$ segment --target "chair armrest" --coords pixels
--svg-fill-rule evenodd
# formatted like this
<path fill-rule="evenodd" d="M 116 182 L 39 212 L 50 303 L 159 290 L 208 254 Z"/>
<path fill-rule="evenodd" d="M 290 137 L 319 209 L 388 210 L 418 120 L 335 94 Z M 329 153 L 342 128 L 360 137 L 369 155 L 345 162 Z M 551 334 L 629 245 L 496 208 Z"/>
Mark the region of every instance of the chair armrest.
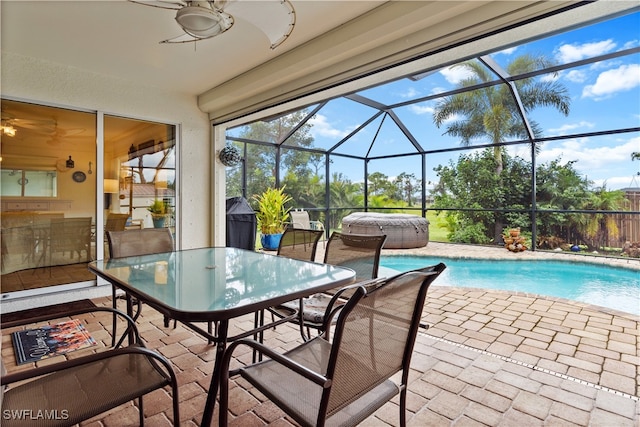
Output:
<path fill-rule="evenodd" d="M 328 304 L 325 312 L 324 321 L 324 329 L 328 330 L 334 316 L 339 312 L 340 306 L 334 308 L 334 307 L 338 301 L 344 302 L 346 300 L 341 296 L 347 291 L 361 287 L 365 287 L 368 291 L 371 287 L 375 288 L 384 283 L 388 279 L 384 278 L 377 278 L 362 281 L 343 287 L 334 294 Z"/>
<path fill-rule="evenodd" d="M 57 363 L 4 375 L 1 378 L 1 385 L 10 384 L 19 381 L 28 380 L 55 372 L 61 371 L 79 366 L 93 363 L 120 355 L 125 354 L 143 354 L 148 357 L 152 358 L 162 364 L 169 375 L 175 379 L 175 375 L 168 360 L 161 355 L 139 344 L 135 344 L 127 347 L 118 348 L 96 353 L 81 357 L 72 359 Z"/>
<path fill-rule="evenodd" d="M 277 352 L 261 343 L 251 339 L 246 338 L 232 342 L 225 351 L 222 362 L 222 369 L 223 381 L 228 380 L 229 374 L 229 366 L 233 351 L 240 345 L 245 345 L 268 357 L 272 360 L 284 366 L 307 379 L 321 386 L 326 386 L 328 381 L 326 377 L 304 366 L 282 354 Z M 323 338 L 317 337 L 313 339 L 321 339 Z"/>

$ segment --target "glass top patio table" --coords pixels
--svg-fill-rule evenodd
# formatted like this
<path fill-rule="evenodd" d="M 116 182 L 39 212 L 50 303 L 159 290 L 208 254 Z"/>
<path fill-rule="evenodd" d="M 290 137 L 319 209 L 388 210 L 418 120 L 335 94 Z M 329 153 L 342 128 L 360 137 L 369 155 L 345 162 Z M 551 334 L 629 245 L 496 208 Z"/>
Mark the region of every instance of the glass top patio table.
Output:
<path fill-rule="evenodd" d="M 210 427 L 221 374 L 220 362 L 228 340 L 233 340 L 254 334 L 269 327 L 268 325 L 228 338 L 229 319 L 265 309 L 286 302 L 351 283 L 355 278 L 355 271 L 348 268 L 298 260 L 235 248 L 214 247 L 97 261 L 89 263 L 89 270 L 127 293 L 127 312 L 131 315 L 131 297 L 135 297 L 164 314 L 185 324 L 216 343 L 216 356 L 201 425 Z M 218 322 L 217 334 L 213 336 L 192 324 L 198 321 Z"/>
<path fill-rule="evenodd" d="M 225 247 L 213 247 L 115 259 L 93 261 L 88 265 L 91 271 L 144 302 L 175 319 L 189 322 L 226 320 L 288 301 L 351 283 L 355 276 L 354 271 L 347 268 L 296 260 L 264 253 Z"/>

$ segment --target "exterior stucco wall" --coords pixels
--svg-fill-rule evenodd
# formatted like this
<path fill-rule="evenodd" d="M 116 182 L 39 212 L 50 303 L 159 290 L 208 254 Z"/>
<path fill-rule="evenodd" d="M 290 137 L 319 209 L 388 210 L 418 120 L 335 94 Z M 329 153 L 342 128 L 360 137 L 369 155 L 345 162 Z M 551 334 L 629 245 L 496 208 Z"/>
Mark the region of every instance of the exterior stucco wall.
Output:
<path fill-rule="evenodd" d="M 133 85 L 127 81 L 85 71 L 59 64 L 2 52 L 0 91 L 3 97 L 75 109 L 96 111 L 128 117 L 180 125 L 181 139 L 179 149 L 179 216 L 180 234 L 177 244 L 181 249 L 209 246 L 211 238 L 211 152 L 211 132 L 207 115 L 198 109 L 196 97 L 173 92 L 169 89 Z M 54 294 L 1 303 L 3 312 L 69 300 L 69 296 L 62 292 Z M 74 291 L 73 299 L 90 297 L 97 292 L 103 294 L 110 291 L 106 285 L 97 288 Z"/>

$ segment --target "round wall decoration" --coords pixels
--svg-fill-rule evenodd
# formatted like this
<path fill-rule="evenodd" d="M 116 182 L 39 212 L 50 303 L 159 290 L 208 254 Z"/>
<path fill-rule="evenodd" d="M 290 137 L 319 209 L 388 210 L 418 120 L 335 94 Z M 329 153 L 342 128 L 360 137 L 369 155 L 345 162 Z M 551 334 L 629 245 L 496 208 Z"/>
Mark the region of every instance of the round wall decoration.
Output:
<path fill-rule="evenodd" d="M 86 179 L 86 175 L 84 172 L 80 171 L 77 171 L 73 173 L 72 177 L 74 181 L 80 183 L 85 181 Z"/>
<path fill-rule="evenodd" d="M 226 166 L 234 166 L 241 162 L 242 159 L 240 154 L 240 150 L 236 147 L 232 145 L 226 145 L 219 153 L 219 158 L 222 164 Z"/>

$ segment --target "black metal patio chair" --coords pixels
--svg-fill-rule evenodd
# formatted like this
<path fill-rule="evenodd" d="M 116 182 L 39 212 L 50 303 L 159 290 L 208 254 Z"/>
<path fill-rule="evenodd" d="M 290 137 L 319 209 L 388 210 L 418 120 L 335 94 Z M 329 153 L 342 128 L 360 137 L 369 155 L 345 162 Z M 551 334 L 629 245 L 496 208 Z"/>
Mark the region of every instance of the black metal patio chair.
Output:
<path fill-rule="evenodd" d="M 49 415 L 36 418 L 3 416 L 2 427 L 17 426 L 72 426 L 132 400 L 138 399 L 140 426 L 144 425 L 143 395 L 170 385 L 173 404 L 173 420 L 176 427 L 180 423 L 177 380 L 171 364 L 165 357 L 145 347 L 140 338 L 133 319 L 118 310 L 105 307 L 95 307 L 52 316 L 27 319 L 3 324 L 3 328 L 8 328 L 51 321 L 55 319 L 68 318 L 104 313 L 111 314 L 127 324 L 123 333 L 107 348 L 59 362 L 40 365 L 32 369 L 23 369 L 6 375 L 3 362 L 0 392 L 0 400 L 3 414 L 23 414 L 30 409 Z M 126 341 L 130 345 L 123 346 Z"/>
<path fill-rule="evenodd" d="M 334 265 L 344 266 L 353 269 L 356 273 L 356 282 L 377 278 L 378 274 L 381 251 L 387 235 L 370 235 L 348 234 L 335 232 L 330 236 L 325 252 L 324 263 Z M 305 299 L 289 302 L 269 310 L 278 317 L 289 317 L 297 311 L 299 315 L 293 317 L 292 321 L 299 324 L 301 335 L 305 340 L 310 338 L 310 330 L 314 329 L 321 333 L 324 329 L 325 312 L 332 296 L 339 289 L 335 289 L 323 294 L 317 294 Z M 337 306 L 345 299 L 334 302 Z M 345 298 L 349 297 L 348 293 L 341 296 Z"/>
<path fill-rule="evenodd" d="M 256 340 L 244 339 L 232 342 L 223 356 L 220 399 L 219 426 L 227 426 L 229 377 L 239 375 L 260 391 L 302 426 L 321 426 L 325 425 L 356 426 L 400 392 L 400 426 L 406 426 L 406 402 L 410 362 L 428 288 L 445 268 L 443 263 L 384 279 L 372 280 L 362 286 L 358 284 L 343 288 L 343 292 L 352 291 L 352 295 L 346 303 L 326 317 L 324 333 L 283 354 L 277 352 Z M 247 346 L 267 357 L 265 361 L 231 370 L 229 368 L 234 351 L 240 346 Z M 328 338 L 333 315 L 337 316 L 332 339 Z M 399 372 L 401 376 L 394 382 L 390 378 Z"/>
<path fill-rule="evenodd" d="M 277 253 L 277 255 L 300 260 L 313 261 L 315 260 L 316 252 L 318 243 L 323 234 L 322 230 L 303 229 L 295 228 L 286 228 L 281 238 Z"/>

